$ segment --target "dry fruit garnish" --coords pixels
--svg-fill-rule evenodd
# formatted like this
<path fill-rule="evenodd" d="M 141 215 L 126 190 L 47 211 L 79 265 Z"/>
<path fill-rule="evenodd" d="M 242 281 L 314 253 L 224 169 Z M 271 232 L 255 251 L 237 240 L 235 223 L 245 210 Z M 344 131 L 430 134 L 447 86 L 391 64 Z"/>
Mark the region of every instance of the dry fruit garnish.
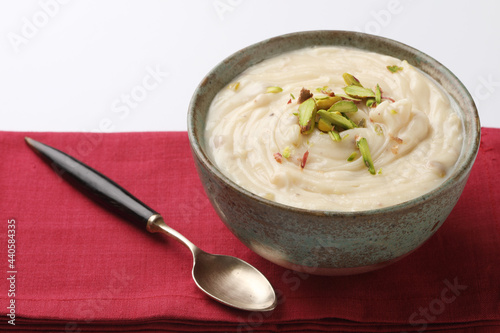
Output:
<path fill-rule="evenodd" d="M 376 104 L 376 100 L 373 98 L 368 98 L 366 101 L 366 106 L 369 107 L 374 107 Z"/>
<path fill-rule="evenodd" d="M 303 134 L 310 134 L 314 129 L 316 120 L 316 116 L 317 108 L 316 103 L 313 98 L 310 98 L 300 104 L 299 109 L 299 115 L 298 113 L 299 120 L 300 132 Z"/>
<path fill-rule="evenodd" d="M 332 105 L 328 110 L 330 112 L 339 112 L 346 113 L 357 112 L 358 110 L 357 106 L 356 105 L 353 101 L 340 100 Z"/>
<path fill-rule="evenodd" d="M 280 87 L 274 86 L 270 87 L 269 86 L 266 90 L 266 93 L 278 93 L 283 91 L 284 90 Z"/>
<path fill-rule="evenodd" d="M 382 103 L 381 102 L 382 97 L 382 93 L 380 88 L 378 84 L 376 85 L 375 96 L 375 102 L 378 104 Z"/>
<path fill-rule="evenodd" d="M 342 139 L 339 134 L 335 129 L 330 130 L 332 131 L 328 131 L 328 133 L 330 137 L 333 141 L 338 142 L 342 140 Z"/>
<path fill-rule="evenodd" d="M 356 139 L 356 144 L 363 158 L 363 160 L 365 164 L 368 168 L 368 170 L 372 175 L 376 174 L 371 155 L 368 144 L 366 138 L 362 137 L 360 137 Z"/>
<path fill-rule="evenodd" d="M 395 73 L 399 71 L 403 70 L 403 67 L 400 67 L 396 65 L 391 65 L 393 66 L 387 66 L 387 68 L 391 73 Z"/>
<path fill-rule="evenodd" d="M 298 104 L 302 104 L 305 101 L 314 96 L 313 95 L 308 89 L 302 88 L 300 92 L 299 97 L 297 101 Z"/>
<path fill-rule="evenodd" d="M 370 107 L 374 107 L 379 104 L 384 100 L 394 101 L 393 99 L 383 96 L 383 92 L 379 85 L 376 85 L 374 90 L 364 87 L 358 79 L 349 73 L 344 73 L 343 78 L 347 86 L 343 88 L 345 95 L 336 94 L 326 86 L 315 89 L 322 94 L 314 97 L 310 90 L 302 87 L 297 103 L 300 104 L 297 113 L 293 113 L 299 118 L 300 133 L 306 135 L 311 134 L 316 126 L 321 132 L 328 133 L 333 142 L 338 142 L 343 140 L 350 135 L 347 133 L 341 137 L 339 132 L 360 127 L 366 127 L 366 120 L 364 116 L 357 124 L 347 115 L 358 111 L 358 107 L 357 103 L 363 103 Z M 370 173 L 376 174 L 366 138 L 356 137 L 356 144 Z M 298 159 L 301 164 L 301 169 L 305 165 L 309 151 L 306 151 L 303 157 Z M 382 128 L 378 124 L 374 124 L 374 129 L 377 134 L 383 134 Z M 355 151 L 349 158 L 350 161 L 356 158 L 357 154 Z M 281 158 L 288 158 L 288 154 L 283 151 Z M 294 98 L 293 94 L 289 95 Z"/>
<path fill-rule="evenodd" d="M 226 87 L 231 90 L 237 91 L 240 85 L 240 82 L 234 82 L 230 84 Z"/>
<path fill-rule="evenodd" d="M 318 109 L 323 109 L 327 110 L 328 109 L 333 105 L 338 102 L 342 101 L 342 97 L 338 96 L 332 96 L 334 97 L 326 96 L 324 98 L 318 99 L 320 98 L 315 98 Z"/>
<path fill-rule="evenodd" d="M 371 89 L 358 86 L 354 85 L 350 85 L 344 88 L 343 88 L 347 95 L 357 98 L 364 98 L 375 97 L 375 94 Z"/>
<path fill-rule="evenodd" d="M 334 126 L 333 125 L 332 123 L 327 120 L 323 118 L 320 118 L 317 123 L 317 126 L 320 131 L 324 132 L 328 132 L 332 130 Z"/>
<path fill-rule="evenodd" d="M 346 100 L 356 102 L 361 102 L 362 100 L 363 99 L 353 97 L 345 94 L 337 94 L 336 96 L 340 97 L 344 100 Z"/>
<path fill-rule="evenodd" d="M 323 94 L 331 97 L 335 96 L 335 94 L 328 86 L 324 86 L 322 87 L 316 88 L 316 92 L 321 93 Z"/>
<path fill-rule="evenodd" d="M 302 169 L 305 167 L 309 154 L 309 153 L 308 149 L 304 154 L 301 160 L 301 164 L 300 165 Z"/>
<path fill-rule="evenodd" d="M 389 134 L 390 139 L 394 141 L 399 144 L 403 144 L 403 140 L 401 138 L 394 136 L 391 134 Z"/>
<path fill-rule="evenodd" d="M 347 86 L 343 88 L 346 94 L 347 95 L 336 95 L 341 97 L 344 99 L 349 99 L 354 102 L 358 102 L 365 101 L 366 106 L 370 107 L 374 107 L 381 103 L 384 100 L 389 100 L 395 102 L 392 98 L 387 97 L 383 96 L 383 92 L 378 83 L 374 91 L 371 89 L 362 86 L 360 82 L 355 77 L 348 73 L 344 73 L 343 77 L 345 82 L 346 82 Z"/>
<path fill-rule="evenodd" d="M 343 78 L 347 86 L 353 85 L 356 86 L 362 87 L 361 83 L 360 82 L 357 78 L 352 75 L 348 73 L 344 73 L 343 76 Z"/>
<path fill-rule="evenodd" d="M 289 146 L 285 147 L 283 151 L 282 156 L 283 157 L 287 159 L 289 158 L 291 154 L 291 150 Z"/>
<path fill-rule="evenodd" d="M 348 119 L 338 112 L 331 112 L 324 110 L 320 110 L 316 113 L 318 113 L 320 117 L 320 119 L 323 119 L 328 122 L 337 127 L 344 129 L 351 129 L 356 127 L 356 125 L 354 124 Z"/>
<path fill-rule="evenodd" d="M 276 161 L 281 164 L 282 162 L 282 154 L 278 152 L 279 153 L 276 153 L 273 155 Z"/>
<path fill-rule="evenodd" d="M 357 158 L 357 153 L 355 152 L 353 152 L 347 159 L 348 162 L 351 162 Z"/>

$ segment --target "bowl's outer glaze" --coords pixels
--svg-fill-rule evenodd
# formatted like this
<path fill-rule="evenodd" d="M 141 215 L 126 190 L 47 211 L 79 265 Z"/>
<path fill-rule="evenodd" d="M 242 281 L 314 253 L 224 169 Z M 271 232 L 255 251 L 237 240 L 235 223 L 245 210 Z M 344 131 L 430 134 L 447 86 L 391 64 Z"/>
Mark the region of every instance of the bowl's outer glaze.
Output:
<path fill-rule="evenodd" d="M 443 223 L 457 202 L 463 190 L 479 147 L 480 127 L 477 111 L 470 94 L 457 78 L 440 63 L 419 51 L 396 41 L 361 33 L 344 31 L 309 31 L 280 36 L 252 45 L 230 56 L 213 69 L 201 83 L 195 92 L 189 108 L 188 119 L 188 133 L 197 169 L 206 192 L 213 206 L 227 227 L 248 247 L 261 256 L 281 266 L 314 274 L 341 275 L 365 272 L 385 266 L 413 251 L 427 240 Z M 214 96 L 245 69 L 263 60 L 282 53 L 306 47 L 319 45 L 346 46 L 389 55 L 400 59 L 404 59 L 436 80 L 457 104 L 464 124 L 464 146 L 456 168 L 447 180 L 438 188 L 418 198 L 391 207 L 359 212 L 343 212 L 313 211 L 295 208 L 269 201 L 251 193 L 237 185 L 221 173 L 208 157 L 205 146 L 204 129 L 207 113 Z"/>

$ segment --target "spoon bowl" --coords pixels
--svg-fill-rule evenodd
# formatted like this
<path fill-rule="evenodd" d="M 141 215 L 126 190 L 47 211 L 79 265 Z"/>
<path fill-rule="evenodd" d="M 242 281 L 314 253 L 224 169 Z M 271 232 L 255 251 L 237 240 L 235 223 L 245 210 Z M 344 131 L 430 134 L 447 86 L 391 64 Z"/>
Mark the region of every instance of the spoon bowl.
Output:
<path fill-rule="evenodd" d="M 158 213 L 149 219 L 147 225 L 147 230 L 153 233 L 161 232 L 177 240 L 188 248 L 189 248 L 193 256 L 193 262 L 192 277 L 198 287 L 209 296 L 218 301 L 229 306 L 250 311 L 269 311 L 274 309 L 277 304 L 277 299 L 274 291 L 271 285 L 262 273 L 252 266 L 241 259 L 231 256 L 210 254 L 200 249 L 182 235 L 167 225 Z"/>
<path fill-rule="evenodd" d="M 192 273 L 194 279 L 199 288 L 205 292 L 206 294 L 227 305 L 250 311 L 268 311 L 275 308 L 277 301 L 273 290 L 270 284 L 264 283 L 265 277 L 251 265 L 235 257 L 210 254 L 200 250 L 194 256 L 195 260 Z M 217 298 L 213 295 L 219 295 Z M 213 272 L 217 272 L 216 276 Z"/>

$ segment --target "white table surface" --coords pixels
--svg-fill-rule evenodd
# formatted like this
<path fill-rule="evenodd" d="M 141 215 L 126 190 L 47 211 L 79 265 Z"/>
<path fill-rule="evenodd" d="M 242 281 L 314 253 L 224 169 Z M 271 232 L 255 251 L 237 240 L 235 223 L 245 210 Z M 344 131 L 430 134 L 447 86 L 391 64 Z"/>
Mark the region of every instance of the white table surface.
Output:
<path fill-rule="evenodd" d="M 500 127 L 500 1 L 488 0 L 433 1 L 429 0 L 332 1 L 210 0 L 200 1 L 132 0 L 72 0 L 0 1 L 0 130 L 29 131 L 89 131 L 112 132 L 137 131 L 186 131 L 186 114 L 191 95 L 206 73 L 220 61 L 234 52 L 253 43 L 278 35 L 297 31 L 326 29 L 362 31 L 394 39 L 419 49 L 436 59 L 453 71 L 469 90 L 479 110 L 482 126 Z"/>

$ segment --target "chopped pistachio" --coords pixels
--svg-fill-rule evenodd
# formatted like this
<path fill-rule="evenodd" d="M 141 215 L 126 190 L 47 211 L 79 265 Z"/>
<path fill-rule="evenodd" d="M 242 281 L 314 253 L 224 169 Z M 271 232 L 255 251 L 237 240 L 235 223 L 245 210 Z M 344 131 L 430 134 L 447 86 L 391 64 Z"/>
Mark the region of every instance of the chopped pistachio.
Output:
<path fill-rule="evenodd" d="M 291 151 L 290 147 L 288 146 L 286 147 L 285 147 L 283 151 L 282 156 L 283 157 L 288 159 L 290 157 Z"/>
<path fill-rule="evenodd" d="M 362 118 L 357 125 L 358 127 L 363 128 L 366 126 L 366 119 L 364 118 Z"/>
<path fill-rule="evenodd" d="M 356 112 L 359 110 L 354 102 L 350 101 L 341 100 L 332 105 L 328 110 L 330 112 L 340 112 L 345 113 Z"/>
<path fill-rule="evenodd" d="M 323 132 L 328 132 L 332 130 L 333 126 L 333 124 L 327 120 L 325 119 L 320 117 L 320 118 L 317 124 L 318 129 Z"/>
<path fill-rule="evenodd" d="M 310 98 L 305 101 L 299 106 L 299 122 L 300 130 L 302 134 L 310 134 L 314 130 L 316 114 L 317 110 L 316 104 L 313 98 Z"/>
<path fill-rule="evenodd" d="M 342 98 L 338 96 L 331 97 L 327 96 L 326 98 L 320 99 L 316 99 L 318 109 L 322 109 L 327 110 L 333 105 L 336 103 L 337 103 L 342 100 Z"/>
<path fill-rule="evenodd" d="M 341 113 L 335 112 L 331 112 L 324 110 L 319 110 L 318 113 L 320 115 L 320 119 L 323 118 L 334 125 L 339 127 L 343 129 L 351 129 L 356 127 L 356 125 L 354 125 L 350 119 L 345 118 Z"/>
<path fill-rule="evenodd" d="M 228 89 L 232 90 L 237 91 L 240 85 L 240 82 L 234 82 L 232 83 L 227 86 L 228 88 Z"/>
<path fill-rule="evenodd" d="M 291 92 L 290 94 L 291 97 L 294 101 L 295 97 Z"/>
<path fill-rule="evenodd" d="M 375 170 L 371 156 L 371 155 L 368 144 L 366 138 L 361 137 L 356 140 L 356 142 L 357 146 L 363 158 L 363 160 L 365 164 L 368 168 L 369 172 L 374 175 L 375 174 Z"/>
<path fill-rule="evenodd" d="M 368 98 L 366 101 L 366 106 L 371 107 L 374 105 L 376 100 L 373 98 Z"/>
<path fill-rule="evenodd" d="M 379 85 L 377 83 L 375 93 L 375 102 L 378 104 L 382 103 L 381 102 L 381 90 Z"/>
<path fill-rule="evenodd" d="M 316 92 L 331 92 L 331 88 L 330 90 L 328 86 L 322 86 L 324 87 L 320 87 L 316 88 Z"/>
<path fill-rule="evenodd" d="M 377 174 L 381 175 L 382 173 L 382 168 L 380 168 L 377 173 Z"/>
<path fill-rule="evenodd" d="M 391 114 L 395 114 L 394 115 L 399 113 L 394 109 L 392 109 L 390 110 Z"/>
<path fill-rule="evenodd" d="M 403 67 L 400 67 L 396 65 L 391 65 L 393 66 L 387 66 L 387 68 L 390 72 L 395 73 L 399 71 L 403 70 Z"/>
<path fill-rule="evenodd" d="M 266 93 L 278 93 L 283 91 L 284 90 L 280 87 L 274 86 L 270 87 L 269 86 L 266 90 Z"/>
<path fill-rule="evenodd" d="M 344 94 L 336 94 L 336 96 L 340 97 L 345 100 L 348 100 L 356 102 L 361 102 L 362 100 L 362 99 L 351 97 L 353 96 L 349 96 Z"/>
<path fill-rule="evenodd" d="M 362 87 L 362 86 L 359 80 L 352 75 L 348 73 L 344 73 L 343 76 L 343 78 L 347 86 L 353 85 L 357 86 Z"/>
<path fill-rule="evenodd" d="M 342 140 L 344 140 L 348 138 L 349 137 L 349 133 L 348 133 L 342 137 Z"/>
<path fill-rule="evenodd" d="M 374 128 L 374 132 L 375 131 L 377 135 L 382 135 L 384 134 L 383 131 L 382 127 L 378 124 L 375 124 Z"/>
<path fill-rule="evenodd" d="M 342 140 L 342 138 L 340 136 L 338 132 L 333 129 L 330 131 L 328 131 L 328 133 L 330 137 L 333 141 L 338 142 Z"/>
<path fill-rule="evenodd" d="M 346 113 L 341 113 L 342 116 L 350 122 L 353 127 L 353 128 L 357 128 L 358 127 L 356 123 L 351 119 L 348 117 Z"/>
<path fill-rule="evenodd" d="M 357 157 L 357 153 L 355 152 L 353 152 L 347 159 L 348 162 L 350 162 L 356 159 Z"/>
<path fill-rule="evenodd" d="M 371 89 L 358 86 L 354 85 L 351 85 L 344 88 L 343 88 L 347 95 L 352 96 L 350 97 L 360 98 L 375 97 L 375 94 Z"/>

